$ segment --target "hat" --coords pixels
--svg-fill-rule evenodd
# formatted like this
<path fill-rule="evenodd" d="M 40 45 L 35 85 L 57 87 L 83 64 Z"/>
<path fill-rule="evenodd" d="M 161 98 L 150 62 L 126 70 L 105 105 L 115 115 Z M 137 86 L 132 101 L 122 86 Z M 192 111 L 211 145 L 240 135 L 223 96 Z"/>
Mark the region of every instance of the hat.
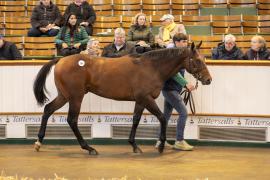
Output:
<path fill-rule="evenodd" d="M 166 14 L 164 15 L 159 19 L 162 21 L 167 20 L 165 19 L 170 19 L 174 20 L 174 16 L 170 14 Z"/>

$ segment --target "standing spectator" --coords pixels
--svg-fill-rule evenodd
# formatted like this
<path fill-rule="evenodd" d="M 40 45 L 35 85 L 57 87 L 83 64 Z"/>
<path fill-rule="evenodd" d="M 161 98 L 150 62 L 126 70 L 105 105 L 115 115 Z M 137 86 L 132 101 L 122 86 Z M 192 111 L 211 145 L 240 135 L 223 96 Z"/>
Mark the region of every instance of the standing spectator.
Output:
<path fill-rule="evenodd" d="M 236 39 L 234 35 L 230 34 L 229 34 L 224 37 L 224 42 L 220 43 L 217 48 L 215 48 L 212 52 L 212 59 L 229 60 L 241 60 L 245 57 L 244 56 L 242 52 L 241 49 L 236 46 Z"/>
<path fill-rule="evenodd" d="M 183 87 L 185 87 L 190 91 L 194 90 L 195 89 L 194 85 L 191 84 L 186 81 L 184 77 L 184 69 L 182 69 L 179 73 L 165 82 L 162 91 L 162 93 L 164 97 L 164 115 L 168 125 L 173 109 L 175 109 L 178 113 L 179 114 L 177 122 L 176 133 L 176 138 L 175 143 L 173 146 L 174 149 L 181 150 L 185 150 L 185 151 L 194 149 L 193 148 L 193 146 L 189 145 L 184 139 L 184 131 L 186 122 L 188 115 L 187 109 L 184 103 L 183 99 L 180 95 L 180 91 L 181 92 Z M 173 40 L 174 47 L 180 48 L 189 46 L 188 45 L 187 36 L 182 33 L 178 33 L 174 35 Z M 171 147 L 171 146 L 168 142 L 164 142 L 166 147 Z M 161 142 L 157 141 L 155 148 L 156 147 L 157 149 Z"/>
<path fill-rule="evenodd" d="M 163 22 L 161 22 L 162 26 L 159 29 L 159 33 L 156 37 L 156 43 L 157 43 L 159 47 L 163 48 L 169 46 L 173 46 L 173 39 L 172 41 L 173 36 L 177 33 L 181 33 L 186 34 L 186 32 L 185 28 L 183 24 L 176 24 L 174 21 L 174 16 L 173 16 L 169 14 L 166 14 L 162 16 L 160 20 Z"/>
<path fill-rule="evenodd" d="M 125 55 L 134 53 L 135 51 L 135 47 L 133 43 L 129 42 L 126 41 L 125 36 L 125 32 L 123 28 L 117 28 L 114 33 L 114 42 L 113 42 L 108 45 L 104 47 L 102 54 L 103 57 L 120 57 Z"/>
<path fill-rule="evenodd" d="M 86 50 L 81 52 L 81 54 L 87 54 L 91 56 L 101 56 L 102 52 L 101 48 L 100 50 L 99 41 L 97 39 L 93 38 L 88 41 Z"/>
<path fill-rule="evenodd" d="M 270 60 L 270 52 L 267 48 L 265 39 L 261 36 L 255 35 L 257 36 L 253 36 L 251 40 L 251 47 L 245 54 L 244 59 L 251 60 Z"/>
<path fill-rule="evenodd" d="M 77 18 L 79 25 L 84 26 L 89 36 L 93 34 L 93 25 L 96 19 L 96 15 L 94 10 L 92 6 L 86 1 L 82 0 L 74 0 L 74 2 L 69 5 L 66 10 L 64 14 L 65 17 L 69 15 L 71 12 L 75 14 Z"/>
<path fill-rule="evenodd" d="M 59 31 L 60 27 L 59 28 L 62 18 L 61 14 L 57 6 L 50 1 L 52 0 L 40 0 L 40 4 L 35 7 L 32 13 L 31 19 L 31 23 L 32 27 L 28 32 L 28 36 L 35 37 L 37 37 L 43 35 L 52 36 L 56 36 Z"/>
<path fill-rule="evenodd" d="M 143 53 L 152 50 L 151 46 L 155 45 L 154 44 L 154 37 L 150 29 L 147 25 L 147 22 L 146 15 L 142 13 L 139 13 L 135 16 L 133 24 L 130 28 L 128 33 L 127 40 L 134 43 L 136 47 L 136 51 L 139 53 Z"/>
<path fill-rule="evenodd" d="M 3 60 L 11 60 L 22 59 L 22 56 L 20 52 L 17 48 L 15 44 L 11 42 L 5 41 L 3 36 L 1 34 L 0 37 L 0 59 Z"/>
<path fill-rule="evenodd" d="M 57 47 L 60 51 L 61 56 L 66 56 L 79 53 L 84 49 L 85 49 L 87 43 L 89 39 L 88 35 L 84 27 L 78 25 L 76 15 L 72 12 L 67 18 L 65 21 L 64 25 L 60 30 L 60 31 L 56 37 L 55 44 L 56 42 Z"/>

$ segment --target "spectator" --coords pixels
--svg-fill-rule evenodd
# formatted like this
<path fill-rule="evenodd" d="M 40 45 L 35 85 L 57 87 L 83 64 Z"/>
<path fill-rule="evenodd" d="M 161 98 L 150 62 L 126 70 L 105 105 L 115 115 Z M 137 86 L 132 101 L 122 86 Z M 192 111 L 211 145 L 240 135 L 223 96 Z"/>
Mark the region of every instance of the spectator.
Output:
<path fill-rule="evenodd" d="M 212 52 L 212 59 L 231 60 L 241 60 L 245 57 L 242 56 L 244 56 L 241 50 L 236 45 L 236 37 L 231 34 L 229 34 L 224 37 L 224 42 L 220 43 L 217 48 L 215 48 Z"/>
<path fill-rule="evenodd" d="M 87 44 L 87 48 L 86 50 L 81 52 L 81 54 L 87 54 L 91 56 L 101 56 L 102 52 L 101 48 L 100 50 L 99 41 L 97 39 L 93 38 L 89 40 Z"/>
<path fill-rule="evenodd" d="M 60 30 L 60 31 L 56 37 L 56 38 L 55 42 L 62 56 L 66 56 L 79 53 L 83 50 L 84 50 L 89 39 L 88 35 L 84 27 L 78 25 L 76 15 L 72 12 L 67 18 L 65 21 L 64 25 Z"/>
<path fill-rule="evenodd" d="M 177 120 L 176 137 L 175 143 L 173 146 L 174 149 L 181 150 L 185 150 L 185 151 L 194 149 L 193 148 L 193 146 L 189 145 L 184 139 L 184 131 L 187 118 L 188 115 L 186 106 L 185 105 L 182 98 L 179 94 L 182 90 L 183 87 L 185 87 L 190 91 L 194 90 L 195 89 L 194 85 L 188 83 L 183 76 L 184 76 L 184 69 L 182 69 L 178 74 L 171 78 L 166 81 L 162 90 L 162 93 L 164 97 L 164 115 L 167 122 L 168 123 L 172 114 L 173 108 L 174 110 L 175 108 L 179 115 Z M 180 48 L 189 46 L 188 45 L 187 36 L 182 33 L 178 33 L 174 35 L 173 40 L 174 47 Z M 171 146 L 168 142 L 164 142 L 166 147 L 171 147 Z M 156 147 L 157 149 L 161 142 L 157 141 L 155 148 Z"/>
<path fill-rule="evenodd" d="M 154 44 L 154 37 L 150 29 L 147 25 L 146 23 L 147 23 L 146 15 L 142 13 L 139 13 L 135 16 L 133 24 L 130 28 L 128 33 L 127 40 L 134 43 L 136 47 L 136 51 L 139 53 L 143 53 L 152 50 L 151 46 L 155 45 Z"/>
<path fill-rule="evenodd" d="M 160 20 L 162 21 L 162 25 L 159 29 L 159 33 L 156 37 L 156 42 L 158 45 L 158 46 L 163 48 L 169 46 L 173 45 L 173 39 L 172 41 L 173 36 L 177 33 L 181 33 L 186 34 L 186 32 L 185 28 L 183 24 L 176 24 L 174 21 L 174 16 L 173 16 L 169 14 L 164 14 Z"/>
<path fill-rule="evenodd" d="M 59 28 L 62 18 L 61 14 L 57 6 L 50 1 L 52 0 L 40 0 L 40 4 L 35 7 L 32 13 L 31 19 L 31 23 L 32 27 L 28 32 L 28 36 L 34 37 L 38 37 L 42 35 L 52 36 L 56 36 L 59 31 L 60 27 Z"/>
<path fill-rule="evenodd" d="M 135 48 L 134 44 L 125 40 L 125 32 L 123 28 L 117 28 L 114 33 L 114 42 L 113 42 L 108 45 L 104 47 L 102 54 L 102 56 L 107 57 L 120 57 L 129 54 L 135 53 Z"/>
<path fill-rule="evenodd" d="M 78 22 L 80 26 L 84 26 L 89 36 L 93 34 L 93 25 L 96 19 L 96 15 L 94 10 L 93 8 L 87 1 L 83 0 L 74 0 L 74 2 L 69 5 L 66 10 L 64 14 L 64 17 L 68 16 L 71 12 L 75 14 L 78 20 Z"/>
<path fill-rule="evenodd" d="M 22 59 L 22 56 L 20 52 L 17 48 L 15 44 L 11 42 L 5 41 L 3 36 L 1 34 L 0 37 L 0 59 L 3 60 L 15 60 L 19 59 L 18 60 Z"/>
<path fill-rule="evenodd" d="M 267 49 L 265 39 L 261 36 L 255 35 L 257 36 L 253 36 L 251 40 L 251 47 L 245 54 L 244 59 L 251 60 L 270 60 L 270 51 Z"/>

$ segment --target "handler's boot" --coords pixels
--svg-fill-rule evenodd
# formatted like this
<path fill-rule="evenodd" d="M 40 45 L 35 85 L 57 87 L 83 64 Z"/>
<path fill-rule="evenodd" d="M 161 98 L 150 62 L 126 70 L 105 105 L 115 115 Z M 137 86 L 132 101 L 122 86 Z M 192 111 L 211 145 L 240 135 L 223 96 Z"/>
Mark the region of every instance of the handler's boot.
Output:
<path fill-rule="evenodd" d="M 184 140 L 180 141 L 176 141 L 173 147 L 175 149 L 185 151 L 189 151 L 193 150 L 194 147 L 190 145 Z"/>

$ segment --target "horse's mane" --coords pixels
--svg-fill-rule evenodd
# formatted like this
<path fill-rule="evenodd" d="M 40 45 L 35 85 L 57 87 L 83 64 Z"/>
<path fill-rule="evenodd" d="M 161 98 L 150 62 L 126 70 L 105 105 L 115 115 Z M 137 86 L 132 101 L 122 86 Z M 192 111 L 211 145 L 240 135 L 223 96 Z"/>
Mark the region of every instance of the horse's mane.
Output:
<path fill-rule="evenodd" d="M 164 60 L 177 57 L 182 55 L 186 48 L 167 48 L 167 49 L 151 50 L 153 51 L 146 52 L 142 54 L 130 54 L 129 56 L 133 58 L 140 58 L 141 60 L 146 59 L 154 60 L 159 59 L 164 59 Z"/>

